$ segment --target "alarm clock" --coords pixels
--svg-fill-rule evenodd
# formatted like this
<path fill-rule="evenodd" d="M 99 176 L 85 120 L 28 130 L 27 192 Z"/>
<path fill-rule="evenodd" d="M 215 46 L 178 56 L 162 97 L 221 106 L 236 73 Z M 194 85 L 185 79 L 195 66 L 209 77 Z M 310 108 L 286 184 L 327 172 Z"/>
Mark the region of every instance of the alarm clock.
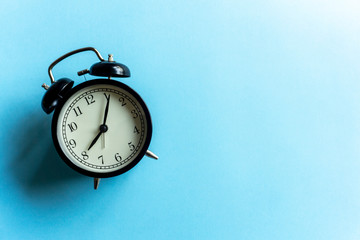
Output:
<path fill-rule="evenodd" d="M 113 55 L 109 54 L 108 60 L 104 60 L 98 51 L 90 46 L 72 51 L 55 60 L 48 68 L 51 83 L 50 87 L 45 82 L 42 86 L 46 91 L 41 103 L 43 111 L 48 114 L 53 113 L 51 129 L 53 142 L 58 153 L 63 161 L 70 167 L 81 174 L 94 178 L 94 188 L 97 189 L 101 178 L 113 177 L 126 172 L 133 168 L 145 155 L 155 159 L 159 158 L 148 149 L 152 135 L 152 123 L 149 111 L 145 103 L 138 93 L 124 83 L 111 79 L 116 78 L 125 78 L 130 77 L 130 69 L 125 65 L 114 61 Z M 85 51 L 91 51 L 95 53 L 100 61 L 94 64 L 89 68 L 78 72 L 79 76 L 86 74 L 103 77 L 83 82 L 74 87 L 74 81 L 68 78 L 62 78 L 55 81 L 52 72 L 53 67 L 61 61 L 70 56 Z"/>

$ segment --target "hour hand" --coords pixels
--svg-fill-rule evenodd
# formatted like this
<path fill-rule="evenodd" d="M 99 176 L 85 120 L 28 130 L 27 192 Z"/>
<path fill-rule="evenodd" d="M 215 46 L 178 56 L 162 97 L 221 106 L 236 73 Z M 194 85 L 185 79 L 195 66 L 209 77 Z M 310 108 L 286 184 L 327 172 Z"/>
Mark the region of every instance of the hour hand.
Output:
<path fill-rule="evenodd" d="M 96 143 L 100 136 L 101 136 L 102 132 L 100 131 L 95 138 L 94 138 L 89 147 L 88 150 L 90 150 L 92 146 Z"/>
<path fill-rule="evenodd" d="M 106 132 L 108 129 L 109 128 L 105 125 L 101 125 L 100 127 L 100 131 L 99 132 L 92 142 L 91 143 L 88 149 L 89 151 L 91 148 L 97 141 L 101 135 L 101 134 Z"/>

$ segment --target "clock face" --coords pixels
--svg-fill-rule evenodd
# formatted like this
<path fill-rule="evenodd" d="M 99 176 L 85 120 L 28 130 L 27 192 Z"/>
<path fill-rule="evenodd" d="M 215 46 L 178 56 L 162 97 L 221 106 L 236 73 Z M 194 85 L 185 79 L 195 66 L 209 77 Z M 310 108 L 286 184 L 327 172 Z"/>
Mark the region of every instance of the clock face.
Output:
<path fill-rule="evenodd" d="M 57 108 L 54 114 L 53 123 L 53 139 L 58 152 L 67 164 L 76 170 L 86 175 L 93 177 L 109 177 L 117 175 L 127 171 L 137 164 L 145 154 L 150 142 L 152 131 L 151 121 L 149 112 L 145 104 L 139 95 L 133 90 L 124 84 L 116 81 L 102 79 L 98 79 L 82 83 L 71 90 Z"/>

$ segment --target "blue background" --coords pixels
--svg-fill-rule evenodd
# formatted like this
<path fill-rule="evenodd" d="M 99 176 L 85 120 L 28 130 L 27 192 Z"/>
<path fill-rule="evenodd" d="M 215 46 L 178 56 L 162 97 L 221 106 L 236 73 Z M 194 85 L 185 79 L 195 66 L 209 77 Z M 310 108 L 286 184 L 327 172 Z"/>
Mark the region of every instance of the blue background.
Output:
<path fill-rule="evenodd" d="M 3 1 L 0 11 L 0 81 L 1 85 L 0 186 L 0 239 L 274 239 L 360 239 L 360 147 L 359 79 L 360 33 L 359 4 L 356 0 L 250 1 L 213 0 L 201 1 L 180 0 L 172 1 L 23 1 Z M 50 81 L 46 71 L 52 61 L 70 50 L 93 45 L 105 56 L 113 52 L 115 60 L 126 64 L 132 70 L 132 77 L 123 81 L 140 93 L 149 107 L 154 122 L 154 132 L 150 149 L 161 157 L 157 162 L 146 157 L 131 171 L 115 178 L 103 179 L 97 192 L 92 189 L 92 180 L 69 169 L 57 155 L 52 143 L 50 127 L 51 115 L 47 115 L 39 108 L 44 91 L 40 86 Z M 80 83 L 85 79 L 76 75 L 77 71 L 90 67 L 98 59 L 92 52 L 75 55 L 54 68 L 54 78 L 69 77 Z"/>

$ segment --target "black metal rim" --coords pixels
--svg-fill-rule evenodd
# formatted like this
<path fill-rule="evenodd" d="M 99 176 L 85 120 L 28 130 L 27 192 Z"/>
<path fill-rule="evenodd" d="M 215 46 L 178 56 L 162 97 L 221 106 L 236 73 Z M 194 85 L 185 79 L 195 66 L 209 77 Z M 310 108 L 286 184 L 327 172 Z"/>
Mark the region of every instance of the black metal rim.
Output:
<path fill-rule="evenodd" d="M 137 93 L 131 88 L 125 84 L 117 81 L 105 79 L 94 79 L 80 84 L 76 86 L 67 93 L 61 100 L 57 106 L 54 113 L 52 121 L 52 136 L 55 147 L 58 153 L 64 162 L 70 167 L 76 171 L 84 175 L 91 177 L 100 178 L 104 178 L 116 176 L 124 173 L 128 171 L 134 167 L 144 156 L 150 144 L 151 139 L 152 135 L 152 123 L 150 113 L 145 103 L 138 93 Z M 112 172 L 104 173 L 100 173 L 89 171 L 79 167 L 69 160 L 66 156 L 62 150 L 58 141 L 57 132 L 57 128 L 58 118 L 61 110 L 66 101 L 74 94 L 83 88 L 98 84 L 106 84 L 118 87 L 123 89 L 129 92 L 139 103 L 144 110 L 145 120 L 148 128 L 147 133 L 143 147 L 139 152 L 136 158 L 123 168 Z"/>

